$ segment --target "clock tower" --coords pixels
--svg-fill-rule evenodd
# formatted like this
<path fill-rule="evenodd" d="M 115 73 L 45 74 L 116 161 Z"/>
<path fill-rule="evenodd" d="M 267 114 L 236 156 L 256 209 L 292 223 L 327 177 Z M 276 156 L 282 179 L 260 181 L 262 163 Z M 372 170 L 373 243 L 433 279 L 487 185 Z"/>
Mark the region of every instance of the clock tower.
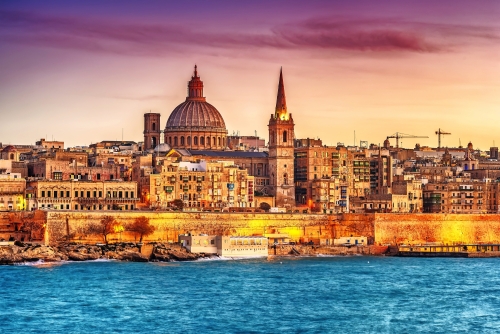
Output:
<path fill-rule="evenodd" d="M 287 110 L 282 71 L 280 68 L 280 74 L 275 113 L 271 115 L 268 126 L 269 134 L 269 165 L 270 185 L 271 195 L 275 196 L 276 206 L 292 209 L 295 205 L 294 165 L 294 124 L 292 116 Z"/>

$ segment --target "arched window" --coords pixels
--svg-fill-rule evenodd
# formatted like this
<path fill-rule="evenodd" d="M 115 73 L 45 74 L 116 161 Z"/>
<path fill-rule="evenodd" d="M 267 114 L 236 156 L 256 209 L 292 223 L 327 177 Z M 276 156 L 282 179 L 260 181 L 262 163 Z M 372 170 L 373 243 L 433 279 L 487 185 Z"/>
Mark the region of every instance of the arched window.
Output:
<path fill-rule="evenodd" d="M 195 136 L 193 139 L 194 145 L 198 145 L 198 137 Z"/>
<path fill-rule="evenodd" d="M 210 137 L 207 137 L 206 140 L 206 145 L 209 146 L 210 146 Z"/>
<path fill-rule="evenodd" d="M 191 138 L 189 135 L 187 138 L 187 145 L 191 145 Z"/>
<path fill-rule="evenodd" d="M 212 146 L 216 146 L 216 138 L 214 137 L 212 137 Z"/>
<path fill-rule="evenodd" d="M 284 131 L 283 134 L 283 142 L 287 142 L 287 131 Z"/>
<path fill-rule="evenodd" d="M 205 143 L 204 137 L 200 137 L 200 145 L 203 145 L 204 147 Z"/>
<path fill-rule="evenodd" d="M 176 135 L 174 138 L 174 146 L 178 146 L 178 139 Z"/>
<path fill-rule="evenodd" d="M 184 136 L 181 136 L 180 139 L 180 145 L 183 146 L 185 145 L 185 140 Z"/>
<path fill-rule="evenodd" d="M 274 131 L 271 131 L 270 135 L 270 139 L 271 143 L 274 143 L 275 140 L 274 135 Z"/>
<path fill-rule="evenodd" d="M 221 146 L 221 138 L 220 137 L 216 138 L 218 139 L 218 146 Z"/>
<path fill-rule="evenodd" d="M 155 131 L 156 129 L 156 125 L 153 121 L 152 126 L 152 130 Z"/>
<path fill-rule="evenodd" d="M 283 183 L 284 185 L 288 185 L 288 177 L 286 173 L 283 175 Z"/>
<path fill-rule="evenodd" d="M 13 160 L 14 160 L 14 153 L 11 153 L 10 155 L 10 159 Z"/>
<path fill-rule="evenodd" d="M 172 137 L 169 137 L 168 141 L 169 145 L 172 145 Z"/>

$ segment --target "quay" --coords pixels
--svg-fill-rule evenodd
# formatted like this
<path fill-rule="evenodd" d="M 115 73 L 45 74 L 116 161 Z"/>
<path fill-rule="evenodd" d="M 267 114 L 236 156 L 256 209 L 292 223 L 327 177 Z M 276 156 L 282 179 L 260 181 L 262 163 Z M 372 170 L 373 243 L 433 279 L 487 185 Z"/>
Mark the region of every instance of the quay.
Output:
<path fill-rule="evenodd" d="M 398 246 L 397 256 L 404 257 L 451 257 L 474 258 L 500 257 L 500 244 L 471 244 L 445 245 L 425 244 L 423 245 L 402 245 Z"/>

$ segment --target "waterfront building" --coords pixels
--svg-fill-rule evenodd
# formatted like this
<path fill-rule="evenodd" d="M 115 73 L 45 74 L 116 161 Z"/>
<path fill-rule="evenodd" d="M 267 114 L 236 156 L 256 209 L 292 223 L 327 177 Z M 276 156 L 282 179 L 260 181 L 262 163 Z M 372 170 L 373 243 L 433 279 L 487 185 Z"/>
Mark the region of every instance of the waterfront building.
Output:
<path fill-rule="evenodd" d="M 179 235 L 179 241 L 189 252 L 193 253 L 216 254 L 223 257 L 235 257 L 239 258 L 244 257 L 268 257 L 268 238 L 263 236 L 218 236 L 204 234 L 196 235 Z"/>
<path fill-rule="evenodd" d="M 128 181 L 88 181 L 75 179 L 66 181 L 62 180 L 34 180 L 32 181 L 28 179 L 28 187 L 27 196 L 30 209 L 76 210 L 134 210 L 137 206 L 139 199 L 137 196 L 137 183 Z"/>

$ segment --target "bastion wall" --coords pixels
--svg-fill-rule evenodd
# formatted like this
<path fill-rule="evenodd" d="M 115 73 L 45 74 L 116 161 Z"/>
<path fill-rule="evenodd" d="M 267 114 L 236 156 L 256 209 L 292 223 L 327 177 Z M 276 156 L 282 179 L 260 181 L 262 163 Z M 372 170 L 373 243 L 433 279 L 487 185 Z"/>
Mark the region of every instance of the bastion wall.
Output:
<path fill-rule="evenodd" d="M 198 234 L 202 233 L 224 235 L 288 235 L 292 241 L 301 242 L 313 241 L 318 244 L 324 240 L 352 236 L 365 236 L 377 244 L 419 244 L 437 242 L 452 244 L 457 243 L 500 243 L 500 215 L 494 214 L 483 215 L 475 214 L 466 215 L 454 214 L 352 214 L 330 215 L 270 213 L 199 213 L 177 212 L 141 212 L 113 211 L 103 212 L 81 211 L 42 211 L 40 215 L 34 215 L 30 212 L 0 215 L 0 222 L 6 238 L 13 234 L 14 228 L 21 231 L 23 224 L 32 225 L 30 234 L 33 239 L 44 240 L 47 245 L 68 239 L 83 243 L 95 243 L 104 241 L 103 236 L 95 233 L 95 227 L 105 215 L 113 216 L 119 225 L 125 227 L 133 222 L 137 217 L 145 216 L 155 228 L 155 233 L 144 237 L 143 241 L 177 242 L 179 234 L 189 233 Z M 127 241 L 139 241 L 139 235 L 124 228 L 108 235 L 108 242 Z"/>

